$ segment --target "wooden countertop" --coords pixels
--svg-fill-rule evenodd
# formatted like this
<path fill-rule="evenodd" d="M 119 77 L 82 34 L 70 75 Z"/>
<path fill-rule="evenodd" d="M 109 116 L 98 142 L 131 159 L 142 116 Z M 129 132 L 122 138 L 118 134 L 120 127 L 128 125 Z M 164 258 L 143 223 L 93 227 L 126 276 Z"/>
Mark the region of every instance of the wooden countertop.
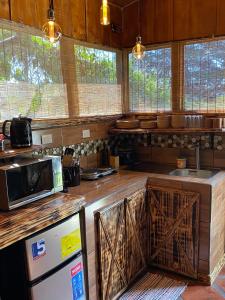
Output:
<path fill-rule="evenodd" d="M 169 180 L 183 182 L 205 184 L 213 186 L 215 186 L 219 183 L 224 180 L 225 176 L 225 170 L 221 170 L 216 174 L 212 177 L 207 179 L 201 178 L 190 177 L 176 176 L 172 176 L 168 174 L 173 170 L 177 169 L 178 168 L 174 165 L 162 165 L 158 164 L 146 163 L 145 164 L 141 163 L 134 167 L 135 170 L 141 172 L 148 173 L 148 177 L 151 178 L 156 178 L 165 180 Z"/>
<path fill-rule="evenodd" d="M 72 215 L 77 212 L 87 203 L 87 205 L 91 204 L 100 199 L 106 198 L 127 188 L 132 189 L 132 185 L 136 186 L 139 181 L 144 184 L 147 180 L 148 174 L 139 172 L 127 171 L 123 171 L 118 174 L 106 177 L 96 181 L 82 181 L 80 186 L 76 187 L 70 189 L 68 194 L 64 194 L 60 193 L 32 203 L 20 208 L 7 212 L 0 212 L 0 250 L 9 246 L 16 242 L 21 240 L 35 233 Z"/>
<path fill-rule="evenodd" d="M 0 212 L 0 250 L 39 231 L 68 217 L 79 211 L 84 204 L 84 199 L 79 196 L 58 193 L 54 195 L 38 201 L 32 203 L 23 207 L 13 210 L 9 212 Z"/>
<path fill-rule="evenodd" d="M 72 195 L 79 195 L 84 197 L 87 206 L 91 205 L 97 201 L 110 197 L 117 194 L 121 191 L 127 189 L 128 193 L 130 190 L 132 193 L 132 187 L 137 187 L 139 183 L 139 185 L 145 186 L 149 173 L 145 172 L 138 172 L 126 170 L 122 170 L 115 174 L 111 175 L 95 181 L 81 181 L 80 186 L 74 187 L 69 189 L 69 193 Z"/>
<path fill-rule="evenodd" d="M 0 212 L 0 250 L 39 231 L 63 219 L 72 215 L 78 211 L 84 206 L 88 207 L 89 206 L 100 200 L 104 200 L 106 206 L 107 204 L 107 198 L 115 196 L 119 194 L 123 191 L 127 191 L 127 194 L 135 191 L 138 186 L 144 186 L 148 178 L 153 178 L 164 181 L 170 180 L 174 182 L 199 183 L 214 186 L 223 181 L 225 177 L 225 171 L 220 172 L 210 179 L 203 179 L 186 177 L 170 176 L 168 175 L 168 171 L 175 168 L 170 166 L 164 167 L 158 165 L 158 172 L 156 166 L 152 165 L 152 168 L 146 168 L 144 172 L 136 171 L 123 170 L 116 174 L 94 181 L 81 181 L 81 185 L 69 189 L 69 194 L 63 194 L 59 193 L 55 195 L 35 202 L 28 205 L 9 212 Z"/>

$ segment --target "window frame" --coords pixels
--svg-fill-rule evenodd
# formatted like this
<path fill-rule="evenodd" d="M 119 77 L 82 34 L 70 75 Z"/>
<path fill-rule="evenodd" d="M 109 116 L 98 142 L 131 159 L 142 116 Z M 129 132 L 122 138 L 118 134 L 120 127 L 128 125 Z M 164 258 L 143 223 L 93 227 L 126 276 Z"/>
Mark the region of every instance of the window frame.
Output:
<path fill-rule="evenodd" d="M 68 98 L 68 102 L 69 118 L 73 119 L 74 118 L 86 119 L 91 118 L 104 118 L 109 119 L 113 116 L 115 117 L 118 116 L 118 117 L 122 115 L 126 112 L 124 108 L 124 93 L 123 70 L 123 51 L 119 49 L 97 44 L 92 43 L 84 41 L 80 41 L 72 38 L 63 36 L 60 42 L 61 47 L 61 51 L 67 51 L 67 47 L 62 47 L 63 41 L 67 40 L 70 45 L 71 49 L 71 51 L 74 51 L 74 45 L 82 46 L 90 48 L 93 48 L 97 50 L 102 50 L 116 53 L 117 63 L 117 82 L 121 84 L 121 106 L 122 108 L 121 113 L 113 115 L 108 115 L 102 116 L 103 115 L 84 116 L 80 116 L 79 113 L 79 102 L 77 97 L 76 99 L 75 93 L 70 89 L 72 89 L 71 82 L 66 81 L 67 91 L 67 92 L 72 93 L 73 93 L 73 98 L 72 96 L 70 100 Z M 75 71 L 75 58 L 74 54 L 71 58 L 72 62 L 73 60 L 74 69 Z M 73 78 L 75 84 L 76 82 L 76 76 L 71 74 L 71 78 Z M 65 66 L 61 56 L 62 67 Z M 66 78 L 66 76 L 63 71 L 63 78 Z"/>
<path fill-rule="evenodd" d="M 49 128 L 60 126 L 67 126 L 89 122 L 97 121 L 112 120 L 117 119 L 125 113 L 124 109 L 123 92 L 123 74 L 122 76 L 123 67 L 122 63 L 123 59 L 122 57 L 123 53 L 120 49 L 110 47 L 92 43 L 77 40 L 71 37 L 63 36 L 59 43 L 60 43 L 60 56 L 61 62 L 63 83 L 66 84 L 67 95 L 68 111 L 68 117 L 56 118 L 34 118 L 32 124 L 35 129 L 40 129 Z M 83 116 L 79 116 L 79 112 L 76 106 L 76 99 L 69 96 L 68 91 L 68 80 L 71 85 L 71 73 L 69 69 L 69 65 L 66 66 L 65 61 L 62 57 L 65 50 L 67 54 L 74 58 L 74 51 L 71 47 L 71 54 L 63 45 L 65 40 L 70 41 L 70 44 L 74 45 L 75 44 L 108 51 L 115 52 L 117 55 L 117 76 L 118 80 L 121 84 L 121 94 L 122 110 L 120 114 L 113 115 L 109 115 Z M 43 38 L 44 37 L 43 33 L 40 29 L 20 23 L 3 19 L 0 20 L 3 26 L 7 27 L 11 30 L 15 29 L 18 31 L 25 31 L 30 34 L 39 36 Z M 3 123 L 3 121 L 0 121 L 0 127 Z M 69 76 L 67 75 L 69 70 Z"/>
<path fill-rule="evenodd" d="M 180 42 L 180 47 L 184 48 L 183 49 L 183 58 L 182 62 L 183 66 L 183 89 L 182 100 L 181 104 L 182 104 L 181 108 L 181 112 L 184 113 L 189 114 L 193 114 L 210 115 L 224 115 L 225 113 L 225 108 L 224 106 L 224 110 L 220 112 L 221 111 L 212 111 L 208 110 L 207 112 L 196 110 L 185 110 L 185 101 L 184 86 L 185 76 L 184 72 L 185 72 L 184 64 L 185 46 L 188 45 L 197 44 L 210 42 L 223 41 L 225 40 L 225 36 L 215 37 L 214 36 L 211 38 L 205 38 L 189 40 Z"/>
<path fill-rule="evenodd" d="M 13 21 L 0 18 L 0 24 L 2 28 L 7 30 L 10 31 L 15 31 L 19 33 L 26 34 L 39 37 L 42 39 L 44 38 L 44 34 L 43 33 L 40 29 L 20 23 Z M 33 121 L 38 123 L 43 121 L 44 122 L 48 121 L 48 120 L 52 122 L 54 120 L 64 120 L 68 119 L 66 115 L 61 118 L 54 116 L 51 117 L 45 118 L 33 118 Z M 62 82 L 64 83 L 64 80 L 62 72 L 61 73 Z M 2 120 L 0 120 L 0 126 L 2 125 L 4 121 Z"/>
<path fill-rule="evenodd" d="M 184 95 L 184 82 L 185 78 L 184 69 L 184 53 L 185 45 L 188 45 L 198 43 L 203 43 L 217 41 L 221 40 L 225 40 L 225 36 L 219 36 L 221 37 L 204 38 L 196 39 L 181 41 L 177 41 L 157 44 L 147 45 L 146 50 L 161 48 L 170 46 L 171 48 L 172 84 L 171 85 L 172 92 L 171 103 L 172 109 L 173 110 L 161 113 L 162 114 L 174 113 L 177 114 L 197 114 L 209 116 L 220 115 L 225 115 L 225 107 L 224 112 L 220 112 L 210 111 L 206 112 L 194 110 L 185 110 L 184 107 L 185 102 Z M 129 94 L 129 64 L 128 66 L 129 59 L 129 55 L 132 51 L 132 47 L 123 51 L 124 55 L 124 75 L 125 73 L 124 82 L 124 93 L 125 105 L 127 114 L 132 115 L 158 115 L 160 112 L 133 112 L 129 110 L 129 101 L 130 103 Z"/>
<path fill-rule="evenodd" d="M 156 115 L 160 113 L 158 112 L 134 112 L 130 111 L 129 87 L 129 56 L 132 52 L 132 48 L 128 48 L 123 50 L 123 55 L 124 59 L 123 59 L 124 89 L 124 108 L 126 112 L 127 113 L 133 115 L 139 114 L 140 115 L 146 115 L 144 114 L 151 115 Z M 147 51 L 160 49 L 167 48 L 171 48 L 171 110 L 166 111 L 161 113 L 161 114 L 165 114 L 172 113 L 173 109 L 173 59 L 172 61 L 173 55 L 173 42 L 169 42 L 165 43 L 155 44 L 149 45 L 145 45 L 145 47 Z"/>

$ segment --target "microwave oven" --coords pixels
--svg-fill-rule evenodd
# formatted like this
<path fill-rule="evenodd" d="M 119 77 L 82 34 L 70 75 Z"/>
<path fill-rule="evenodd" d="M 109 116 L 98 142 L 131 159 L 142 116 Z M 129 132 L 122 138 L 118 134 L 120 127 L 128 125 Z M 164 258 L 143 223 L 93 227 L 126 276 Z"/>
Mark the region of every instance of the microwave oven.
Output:
<path fill-rule="evenodd" d="M 5 211 L 13 209 L 29 203 L 43 198 L 63 190 L 63 183 L 62 172 L 61 157 L 57 156 L 47 156 L 43 158 L 29 159 L 31 158 L 15 159 L 11 164 L 4 164 L 0 166 L 0 185 L 1 189 L 0 194 L 0 209 Z"/>

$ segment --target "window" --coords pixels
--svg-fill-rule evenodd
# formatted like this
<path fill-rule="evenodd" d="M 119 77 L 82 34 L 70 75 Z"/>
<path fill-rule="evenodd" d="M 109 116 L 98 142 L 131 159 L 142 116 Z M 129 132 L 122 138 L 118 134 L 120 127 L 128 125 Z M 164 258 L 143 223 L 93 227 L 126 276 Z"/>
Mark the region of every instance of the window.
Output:
<path fill-rule="evenodd" d="M 0 23 L 0 121 L 17 116 L 20 114 L 34 118 L 58 118 L 67 117 L 68 113 L 66 89 L 64 85 L 61 71 L 60 54 L 60 48 L 59 44 L 53 45 L 42 37 L 40 35 L 40 31 L 23 26 L 1 20 Z"/>
<path fill-rule="evenodd" d="M 117 114 L 122 112 L 121 85 L 121 58 L 118 52 L 109 51 L 92 48 L 81 45 L 74 45 L 75 57 L 75 73 L 77 85 L 76 88 L 77 98 L 79 105 L 79 115 L 82 116 L 105 115 L 110 115 Z"/>
<path fill-rule="evenodd" d="M 154 49 L 146 51 L 144 59 L 140 60 L 136 60 L 130 52 L 129 56 L 129 88 L 130 110 L 134 112 L 148 112 L 171 111 L 171 48 L 161 48 L 159 49 Z"/>
<path fill-rule="evenodd" d="M 225 40 L 214 41 L 210 41 L 198 43 L 186 44 L 184 48 L 184 109 L 187 110 L 202 112 L 225 112 Z"/>

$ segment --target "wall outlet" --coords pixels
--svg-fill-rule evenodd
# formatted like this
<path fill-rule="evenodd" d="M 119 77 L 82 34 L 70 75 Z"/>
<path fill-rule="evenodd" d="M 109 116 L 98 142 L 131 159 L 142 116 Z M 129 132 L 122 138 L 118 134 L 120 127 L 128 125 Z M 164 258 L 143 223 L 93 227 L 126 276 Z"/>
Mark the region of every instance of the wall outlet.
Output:
<path fill-rule="evenodd" d="M 90 131 L 88 128 L 87 130 L 83 130 L 83 138 L 90 138 Z"/>
<path fill-rule="evenodd" d="M 51 144 L 53 142 L 52 135 L 53 134 L 49 134 L 47 135 L 42 135 L 41 137 L 41 141 L 42 145 Z"/>

